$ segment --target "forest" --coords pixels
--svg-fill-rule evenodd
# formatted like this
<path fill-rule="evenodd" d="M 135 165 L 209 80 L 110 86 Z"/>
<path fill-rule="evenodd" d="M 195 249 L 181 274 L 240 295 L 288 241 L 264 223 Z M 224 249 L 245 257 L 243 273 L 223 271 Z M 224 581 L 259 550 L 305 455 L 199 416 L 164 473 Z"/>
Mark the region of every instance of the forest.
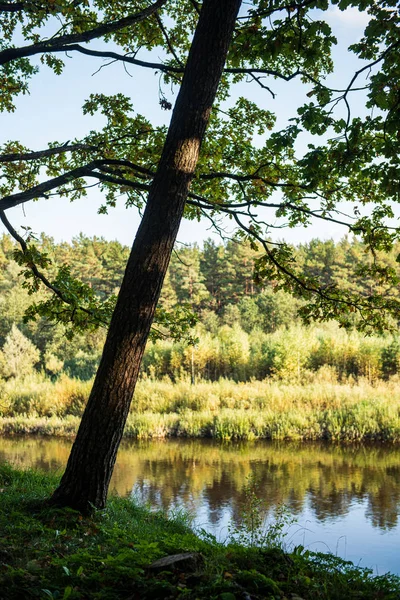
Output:
<path fill-rule="evenodd" d="M 400 363 L 400 345 L 396 322 L 384 335 L 367 336 L 359 331 L 356 313 L 350 327 L 342 328 L 332 321 L 305 325 L 300 315 L 302 302 L 278 287 L 274 281 L 257 285 L 253 279 L 258 250 L 238 239 L 222 244 L 207 239 L 202 247 L 180 245 L 173 254 L 160 301 L 161 314 L 173 314 L 180 327 L 173 331 L 160 324 L 153 325 L 152 339 L 148 342 L 141 370 L 141 379 L 180 381 L 190 380 L 215 382 L 222 378 L 240 382 L 269 379 L 306 384 L 315 379 L 346 383 L 363 379 L 371 384 L 397 375 Z M 53 381 L 65 377 L 87 381 L 95 375 L 105 338 L 104 328 L 68 336 L 63 325 L 51 322 L 45 317 L 29 318 L 33 297 L 26 288 L 15 285 L 17 278 L 23 285 L 24 279 L 14 258 L 17 248 L 11 237 L 4 235 L 0 243 L 1 288 L 0 339 L 0 377 L 3 382 L 23 379 L 34 374 Z M 36 242 L 39 251 L 48 253 L 56 264 L 69 266 L 72 275 L 94 290 L 101 300 L 111 299 L 118 292 L 129 250 L 118 242 L 80 236 L 69 243 L 58 243 L 42 235 Z M 337 283 L 365 298 L 372 293 L 389 293 L 362 272 L 370 259 L 361 243 L 347 237 L 338 242 L 313 240 L 295 248 L 296 260 L 306 274 L 317 277 L 328 287 Z M 400 244 L 379 258 L 399 275 Z M 35 302 L 45 299 L 47 292 L 40 292 Z M 398 296 L 399 290 L 393 285 L 389 294 Z"/>

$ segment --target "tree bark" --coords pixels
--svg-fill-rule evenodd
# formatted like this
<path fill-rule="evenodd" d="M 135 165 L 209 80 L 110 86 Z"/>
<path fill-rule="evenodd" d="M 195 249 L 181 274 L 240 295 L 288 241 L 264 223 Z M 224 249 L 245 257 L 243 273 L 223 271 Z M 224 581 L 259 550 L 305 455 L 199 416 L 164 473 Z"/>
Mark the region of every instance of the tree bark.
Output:
<path fill-rule="evenodd" d="M 198 160 L 201 145 L 225 62 L 241 0 L 204 0 L 162 154 L 149 194 L 146 208 L 131 251 L 95 381 L 61 482 L 51 499 L 52 503 L 88 512 L 94 507 L 101 508 L 105 505 L 108 488 L 138 375 L 141 361 L 183 212 L 189 188 Z"/>

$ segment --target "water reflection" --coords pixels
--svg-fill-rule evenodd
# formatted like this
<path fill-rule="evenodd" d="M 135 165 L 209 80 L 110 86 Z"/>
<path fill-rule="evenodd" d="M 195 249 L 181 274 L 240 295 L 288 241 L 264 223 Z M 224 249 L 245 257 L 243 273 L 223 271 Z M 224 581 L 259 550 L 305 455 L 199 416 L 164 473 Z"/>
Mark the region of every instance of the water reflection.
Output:
<path fill-rule="evenodd" d="M 335 447 L 319 444 L 265 444 L 218 445 L 198 441 L 186 442 L 171 441 L 138 445 L 125 444 L 120 456 L 120 465 L 134 473 L 135 484 L 134 488 L 146 501 L 167 508 L 188 502 L 189 496 L 194 500 L 201 498 L 211 510 L 210 520 L 215 521 L 220 507 L 230 505 L 235 520 L 240 513 L 244 498 L 244 485 L 248 474 L 253 473 L 258 485 L 259 494 L 263 499 L 266 512 L 282 503 L 288 506 L 294 515 L 299 515 L 308 505 L 317 520 L 322 522 L 332 518 L 347 515 L 354 503 L 366 501 L 368 508 L 366 516 L 374 526 L 383 529 L 391 529 L 397 526 L 400 501 L 400 449 L 392 447 Z M 122 475 L 117 473 L 116 488 L 130 490 L 132 478 L 122 485 Z"/>
<path fill-rule="evenodd" d="M 277 505 L 284 503 L 294 516 L 318 526 L 340 522 L 348 526 L 357 522 L 359 528 L 366 525 L 380 534 L 384 531 L 395 533 L 398 522 L 400 502 L 400 448 L 392 446 L 357 446 L 339 447 L 321 444 L 281 443 L 266 443 L 220 444 L 204 441 L 186 441 L 175 440 L 144 443 L 124 442 L 121 447 L 111 487 L 123 496 L 132 492 L 150 504 L 164 508 L 184 507 L 195 513 L 205 527 L 214 532 L 226 526 L 227 520 L 239 522 L 244 499 L 244 487 L 248 474 L 253 473 L 258 485 L 258 494 L 262 497 L 265 514 L 272 513 Z M 20 467 L 31 466 L 53 471 L 64 468 L 72 442 L 62 439 L 16 437 L 0 440 L 0 461 L 10 461 Z M 362 525 L 357 515 L 362 508 Z"/>

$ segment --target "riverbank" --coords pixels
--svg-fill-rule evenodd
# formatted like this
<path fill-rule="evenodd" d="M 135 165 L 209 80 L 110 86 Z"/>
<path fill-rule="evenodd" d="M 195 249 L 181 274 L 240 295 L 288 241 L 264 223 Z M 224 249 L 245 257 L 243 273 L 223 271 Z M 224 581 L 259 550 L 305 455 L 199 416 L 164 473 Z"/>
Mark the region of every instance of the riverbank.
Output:
<path fill-rule="evenodd" d="M 195 386 L 185 381 L 178 382 L 145 380 L 139 381 L 125 430 L 125 436 L 134 439 L 150 439 L 176 437 L 207 438 L 226 440 L 253 440 L 257 439 L 286 440 L 377 441 L 400 442 L 400 398 L 398 394 L 398 380 L 394 378 L 388 382 L 380 381 L 372 384 L 364 380 L 344 382 L 312 381 L 304 384 L 269 380 L 240 383 L 224 380 L 217 382 L 199 382 Z M 34 434 L 64 436 L 75 436 L 82 412 L 90 390 L 90 383 L 64 377 L 54 382 L 36 377 L 17 382 L 6 382 L 1 389 L 0 434 Z"/>
<path fill-rule="evenodd" d="M 160 513 L 151 513 L 128 500 L 114 497 L 110 499 L 105 510 L 96 512 L 92 517 L 83 517 L 74 511 L 48 508 L 44 502 L 56 485 L 55 477 L 29 471 L 22 472 L 3 465 L 0 469 L 0 526 L 2 534 L 0 541 L 0 593 L 5 600 L 15 600 L 28 597 L 37 598 L 120 600 L 170 598 L 232 600 L 241 598 L 274 599 L 305 599 L 335 600 L 362 598 L 366 600 L 387 600 L 400 597 L 400 579 L 393 576 L 372 577 L 371 573 L 333 556 L 308 552 L 299 547 L 290 554 L 274 547 L 248 548 L 232 543 L 225 546 L 208 537 L 201 537 L 189 529 L 184 517 L 168 518 Z M 160 567 L 154 564 L 158 559 L 180 553 L 190 554 L 183 563 Z"/>

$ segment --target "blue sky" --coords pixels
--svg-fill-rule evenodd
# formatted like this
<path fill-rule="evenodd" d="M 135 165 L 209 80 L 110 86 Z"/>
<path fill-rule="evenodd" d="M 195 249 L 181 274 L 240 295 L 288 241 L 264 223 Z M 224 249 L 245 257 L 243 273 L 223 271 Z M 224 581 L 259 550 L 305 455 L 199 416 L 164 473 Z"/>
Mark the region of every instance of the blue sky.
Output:
<path fill-rule="evenodd" d="M 94 73 L 102 64 L 101 60 L 75 55 L 66 59 L 66 68 L 60 77 L 54 76 L 46 66 L 32 79 L 29 96 L 23 96 L 17 99 L 17 109 L 13 114 L 6 113 L 0 114 L 0 143 L 10 140 L 18 140 L 33 150 L 45 149 L 49 141 L 57 140 L 62 143 L 85 134 L 89 130 L 101 125 L 101 117 L 91 117 L 82 115 L 81 106 L 90 93 L 100 92 L 113 94 L 120 91 L 132 98 L 136 111 L 146 116 L 155 124 L 168 123 L 171 113 L 162 111 L 159 105 L 159 76 L 150 70 L 129 67 L 130 77 L 121 64 L 114 64 Z M 14 227 L 29 226 L 37 233 L 44 232 L 59 241 L 68 240 L 82 232 L 88 236 L 99 235 L 111 240 L 116 239 L 130 246 L 139 223 L 139 217 L 134 209 L 125 210 L 123 201 L 107 215 L 98 215 L 97 211 L 102 202 L 101 194 L 94 190 L 87 198 L 71 203 L 67 199 L 54 198 L 28 203 L 6 212 Z M 329 82 L 337 86 L 345 86 L 357 66 L 355 58 L 343 49 L 360 38 L 366 22 L 366 15 L 352 8 L 342 13 L 335 7 L 329 11 L 329 20 L 339 41 L 339 49 L 334 52 L 338 70 Z M 277 95 L 275 100 L 255 84 L 243 84 L 235 90 L 234 96 L 244 94 L 265 108 L 277 112 L 279 123 L 283 126 L 287 118 L 294 115 L 293 97 L 298 107 L 305 92 L 298 83 L 271 82 L 271 86 Z M 337 240 L 347 232 L 341 228 L 320 222 L 306 229 L 280 230 L 275 236 L 296 243 L 308 240 L 314 237 L 333 237 Z M 208 222 L 193 222 L 183 221 L 177 240 L 184 243 L 200 242 L 211 235 Z M 170 90 L 163 89 L 169 100 L 175 100 Z"/>

